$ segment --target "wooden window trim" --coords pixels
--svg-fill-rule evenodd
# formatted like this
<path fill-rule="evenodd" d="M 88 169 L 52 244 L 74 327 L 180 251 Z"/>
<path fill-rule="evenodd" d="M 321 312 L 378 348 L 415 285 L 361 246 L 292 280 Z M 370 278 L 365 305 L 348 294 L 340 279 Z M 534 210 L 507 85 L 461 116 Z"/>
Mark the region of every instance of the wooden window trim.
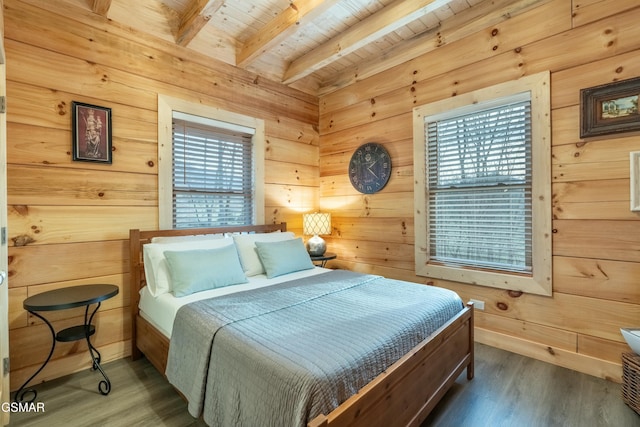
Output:
<path fill-rule="evenodd" d="M 263 120 L 205 105 L 163 95 L 158 95 L 158 195 L 159 229 L 172 229 L 172 134 L 173 112 L 178 111 L 186 114 L 195 115 L 254 129 L 253 142 L 255 193 L 254 224 L 263 224 L 265 216 L 264 173 L 265 155 L 265 124 Z"/>
<path fill-rule="evenodd" d="M 552 252 L 551 171 L 550 79 L 549 72 L 544 72 L 507 82 L 417 107 L 413 111 L 414 163 L 415 270 L 417 275 L 440 279 L 550 296 L 552 295 Z M 533 240 L 533 271 L 531 276 L 438 265 L 429 262 L 428 242 L 425 164 L 426 147 L 424 118 L 444 111 L 451 110 L 478 103 L 501 98 L 527 91 L 531 92 L 532 126 L 532 154 L 533 176 L 532 188 Z"/>

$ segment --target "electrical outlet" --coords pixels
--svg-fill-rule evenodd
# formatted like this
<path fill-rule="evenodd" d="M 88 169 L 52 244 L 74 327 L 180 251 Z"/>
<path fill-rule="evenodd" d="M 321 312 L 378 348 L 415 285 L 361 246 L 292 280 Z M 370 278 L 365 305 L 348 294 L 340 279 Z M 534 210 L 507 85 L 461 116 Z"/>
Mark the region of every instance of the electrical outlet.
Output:
<path fill-rule="evenodd" d="M 483 301 L 472 299 L 470 299 L 470 303 L 471 301 L 474 305 L 474 308 L 480 310 L 484 310 L 485 308 L 485 302 Z"/>

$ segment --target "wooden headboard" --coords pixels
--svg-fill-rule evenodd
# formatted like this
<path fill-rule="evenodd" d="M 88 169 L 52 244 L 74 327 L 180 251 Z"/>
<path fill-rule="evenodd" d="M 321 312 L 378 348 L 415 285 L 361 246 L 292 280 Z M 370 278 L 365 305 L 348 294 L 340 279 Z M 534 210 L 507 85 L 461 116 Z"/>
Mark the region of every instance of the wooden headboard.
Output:
<path fill-rule="evenodd" d="M 151 242 L 152 238 L 157 237 L 188 236 L 193 235 L 216 234 L 226 233 L 237 234 L 249 233 L 282 232 L 286 231 L 286 222 L 278 224 L 273 224 L 229 227 L 181 229 L 142 231 L 138 229 L 131 229 L 129 234 L 130 276 L 130 298 L 131 320 L 132 329 L 131 333 L 132 347 L 132 356 L 135 358 L 139 357 L 139 351 L 136 345 L 136 323 L 139 312 L 139 304 L 140 296 L 139 292 L 146 284 L 143 257 L 143 245 Z"/>

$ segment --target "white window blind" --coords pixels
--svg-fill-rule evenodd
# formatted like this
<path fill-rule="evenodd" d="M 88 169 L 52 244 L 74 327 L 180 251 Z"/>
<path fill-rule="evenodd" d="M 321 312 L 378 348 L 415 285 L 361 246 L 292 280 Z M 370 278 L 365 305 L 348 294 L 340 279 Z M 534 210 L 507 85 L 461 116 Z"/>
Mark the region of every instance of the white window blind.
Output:
<path fill-rule="evenodd" d="M 449 265 L 525 273 L 532 273 L 532 223 L 531 104 L 528 100 L 511 103 L 425 123 L 427 146 L 428 225 L 430 262 L 438 262 Z"/>
<path fill-rule="evenodd" d="M 236 225 L 252 224 L 254 201 L 252 151 L 252 136 L 246 133 L 173 117 L 173 228 L 185 228 Z"/>

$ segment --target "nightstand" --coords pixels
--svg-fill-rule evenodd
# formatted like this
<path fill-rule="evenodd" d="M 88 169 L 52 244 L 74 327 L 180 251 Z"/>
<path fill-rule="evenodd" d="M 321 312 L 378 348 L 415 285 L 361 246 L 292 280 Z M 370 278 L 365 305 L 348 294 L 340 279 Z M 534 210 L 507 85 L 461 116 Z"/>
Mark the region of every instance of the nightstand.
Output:
<path fill-rule="evenodd" d="M 316 266 L 325 267 L 327 261 L 335 259 L 337 256 L 337 254 L 330 252 L 325 252 L 325 254 L 320 256 L 310 256 L 310 257 L 312 261 Z"/>
<path fill-rule="evenodd" d="M 19 388 L 14 397 L 14 401 L 20 402 L 24 401 L 25 394 L 32 393 L 32 398 L 29 402 L 35 401 L 37 393 L 34 389 L 26 387 L 32 379 L 36 377 L 45 367 L 54 353 L 56 342 L 70 342 L 85 339 L 92 359 L 92 370 L 99 370 L 105 380 L 99 382 L 98 389 L 102 395 L 108 395 L 111 389 L 111 383 L 100 365 L 101 356 L 97 349 L 91 344 L 90 338 L 96 331 L 92 321 L 102 302 L 118 294 L 119 290 L 117 286 L 109 284 L 92 284 L 75 286 L 57 289 L 45 292 L 26 298 L 23 303 L 23 307 L 30 313 L 44 321 L 52 333 L 52 345 L 48 357 L 39 369 Z M 67 328 L 56 333 L 51 323 L 44 317 L 36 312 L 55 311 L 69 309 L 77 307 L 85 307 L 84 324 Z M 92 304 L 96 305 L 89 317 L 89 309 Z"/>

